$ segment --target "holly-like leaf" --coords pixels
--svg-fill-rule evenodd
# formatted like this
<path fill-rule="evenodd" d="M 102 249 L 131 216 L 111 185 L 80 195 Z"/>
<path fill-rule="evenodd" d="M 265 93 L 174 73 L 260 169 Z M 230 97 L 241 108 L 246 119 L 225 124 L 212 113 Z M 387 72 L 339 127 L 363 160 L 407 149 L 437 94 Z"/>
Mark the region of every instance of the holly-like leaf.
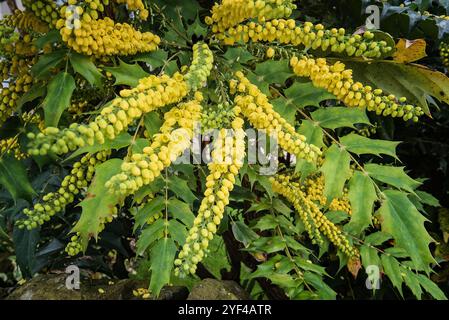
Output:
<path fill-rule="evenodd" d="M 401 275 L 401 271 L 399 263 L 396 258 L 395 258 L 390 255 L 382 254 L 381 257 L 382 266 L 385 274 L 386 274 L 392 283 L 395 288 L 397 288 L 401 295 L 402 297 L 402 286 L 403 280 Z"/>
<path fill-rule="evenodd" d="M 372 154 L 380 156 L 380 154 L 385 154 L 398 159 L 396 155 L 396 147 L 400 142 L 389 141 L 376 139 L 372 139 L 352 133 L 341 138 L 340 137 L 340 141 L 349 151 L 359 155 L 362 154 Z"/>
<path fill-rule="evenodd" d="M 146 131 L 152 136 L 157 133 L 159 132 L 160 128 L 162 125 L 163 121 L 160 116 L 158 112 L 153 111 L 148 113 L 144 115 L 144 123 Z"/>
<path fill-rule="evenodd" d="M 105 67 L 104 69 L 109 72 L 115 77 L 115 81 L 114 85 L 127 85 L 133 87 L 138 85 L 140 79 L 148 76 L 148 73 L 144 71 L 140 65 L 136 63 L 132 64 L 128 64 L 119 59 L 119 66 L 115 67 Z"/>
<path fill-rule="evenodd" d="M 134 231 L 139 227 L 144 226 L 148 219 L 157 214 L 162 212 L 162 211 L 165 207 L 165 198 L 163 197 L 157 197 L 152 199 L 152 200 L 148 202 L 141 208 L 136 212 L 135 216 Z"/>
<path fill-rule="evenodd" d="M 259 236 L 253 231 L 244 223 L 240 221 L 236 221 L 231 223 L 232 229 L 232 231 L 236 240 L 243 243 L 246 248 L 252 241 L 253 241 L 259 238 Z"/>
<path fill-rule="evenodd" d="M 55 67 L 56 67 L 66 58 L 67 50 L 58 50 L 53 52 L 45 54 L 40 57 L 38 62 L 31 67 L 31 72 L 36 79 L 45 79 Z"/>
<path fill-rule="evenodd" d="M 325 100 L 336 99 L 336 97 L 332 94 L 322 88 L 318 88 L 314 86 L 312 82 L 294 82 L 293 85 L 284 91 L 285 95 L 287 98 L 287 104 L 296 108 L 303 108 L 307 106 L 312 106 L 319 107 L 321 102 Z"/>
<path fill-rule="evenodd" d="M 14 157 L 9 155 L 4 155 L 0 160 L 0 183 L 11 195 L 15 203 L 19 199 L 23 199 L 27 200 L 31 203 L 32 196 L 36 194 L 28 179 L 26 169 L 23 163 Z"/>
<path fill-rule="evenodd" d="M 172 217 L 184 223 L 189 228 L 193 226 L 193 222 L 195 217 L 191 210 L 189 205 L 186 203 L 180 200 L 175 198 L 171 198 L 168 202 L 168 210 Z"/>
<path fill-rule="evenodd" d="M 141 255 L 157 240 L 163 237 L 165 224 L 165 219 L 157 219 L 155 222 L 145 228 L 141 233 L 136 244 L 137 252 L 136 250 L 137 255 Z"/>
<path fill-rule="evenodd" d="M 383 192 L 385 199 L 379 210 L 381 218 L 382 231 L 386 232 L 392 235 L 395 240 L 396 246 L 405 249 L 410 256 L 416 268 L 428 272 L 430 269 L 428 265 L 435 262 L 429 249 L 429 245 L 433 240 L 424 227 L 424 222 L 428 220 L 420 213 L 404 193 L 396 190 L 387 190 Z"/>
<path fill-rule="evenodd" d="M 320 148 L 324 147 L 323 136 L 324 136 L 322 128 L 318 125 L 318 123 L 308 120 L 303 120 L 299 128 L 298 132 L 306 137 L 306 139 L 307 143 L 312 144 Z"/>
<path fill-rule="evenodd" d="M 286 120 L 292 125 L 294 125 L 296 120 L 296 115 L 297 109 L 290 103 L 290 105 L 287 99 L 281 96 L 281 97 L 275 99 L 270 101 L 273 106 L 274 110 L 277 112 Z"/>
<path fill-rule="evenodd" d="M 198 15 L 197 16 L 194 22 L 190 25 L 189 26 L 187 30 L 187 34 L 190 38 L 191 37 L 194 35 L 198 37 L 202 37 L 206 36 L 208 31 L 207 27 L 203 24 L 201 22 Z"/>
<path fill-rule="evenodd" d="M 448 300 L 443 291 L 432 281 L 427 277 L 425 275 L 419 274 L 417 276 L 420 284 L 425 291 L 426 291 L 433 296 L 432 297 L 438 300 Z"/>
<path fill-rule="evenodd" d="M 406 174 L 403 167 L 397 167 L 384 165 L 372 164 L 365 164 L 365 171 L 372 177 L 377 180 L 403 190 L 413 193 L 416 188 L 421 185 L 421 183 L 413 179 Z"/>
<path fill-rule="evenodd" d="M 338 107 L 329 107 L 327 108 L 321 108 L 311 113 L 312 119 L 317 122 L 322 127 L 327 128 L 334 129 L 342 127 L 347 127 L 354 128 L 354 124 L 358 123 L 365 124 L 371 124 L 364 110 L 356 108 Z"/>
<path fill-rule="evenodd" d="M 110 192 L 105 186 L 106 182 L 113 176 L 121 172 L 122 159 L 110 159 L 96 167 L 95 174 L 92 182 L 87 191 L 85 199 L 78 205 L 82 208 L 81 217 L 72 230 L 72 232 L 79 232 L 79 233 L 84 251 L 87 247 L 88 242 L 93 236 L 96 240 L 101 228 L 102 222 L 107 218 L 114 214 L 114 209 L 119 202 L 120 204 L 121 198 L 115 194 Z"/>
<path fill-rule="evenodd" d="M 401 38 L 396 45 L 396 50 L 393 56 L 393 60 L 399 63 L 408 63 L 416 61 L 421 59 L 427 56 L 426 51 L 426 41 L 423 39 L 410 40 Z"/>
<path fill-rule="evenodd" d="M 56 127 L 58 124 L 63 111 L 69 107 L 72 95 L 75 88 L 76 87 L 74 78 L 69 73 L 65 72 L 61 72 L 54 77 L 51 81 L 48 86 L 47 93 L 46 97 L 42 103 L 44 111 L 45 119 L 45 125 L 48 127 Z"/>
<path fill-rule="evenodd" d="M 32 86 L 30 90 L 25 93 L 17 100 L 16 107 L 17 110 L 20 110 L 25 103 L 30 102 L 36 99 L 45 95 L 46 93 L 46 85 L 42 85 L 41 83 L 37 83 Z"/>
<path fill-rule="evenodd" d="M 254 56 L 250 53 L 248 51 L 245 47 L 230 47 L 223 56 L 227 59 L 227 61 L 230 65 L 239 64 L 244 64 L 253 59 L 254 59 Z"/>
<path fill-rule="evenodd" d="M 86 56 L 79 54 L 75 52 L 71 52 L 69 56 L 70 60 L 72 66 L 75 71 L 83 76 L 92 86 L 101 87 L 102 83 L 102 75 L 90 58 Z"/>
<path fill-rule="evenodd" d="M 188 232 L 186 226 L 182 224 L 178 221 L 174 219 L 172 219 L 168 221 L 168 231 L 170 235 L 179 245 L 180 246 L 184 245 L 185 242 L 188 235 Z"/>
<path fill-rule="evenodd" d="M 166 64 L 168 57 L 168 52 L 161 49 L 158 50 L 153 52 L 143 53 L 140 54 L 134 57 L 133 61 L 136 62 L 143 62 L 147 63 L 150 67 L 151 71 Z"/>
<path fill-rule="evenodd" d="M 187 183 L 187 181 L 175 176 L 171 176 L 169 179 L 168 184 L 169 190 L 173 191 L 175 194 L 189 204 L 192 204 L 197 198 L 193 193 L 189 187 Z"/>
<path fill-rule="evenodd" d="M 289 78 L 294 75 L 293 74 L 289 66 L 288 60 L 269 60 L 264 62 L 257 65 L 254 73 L 256 76 L 259 82 L 265 82 L 271 84 L 273 83 L 282 84 Z"/>
<path fill-rule="evenodd" d="M 151 251 L 150 257 L 151 265 L 151 273 L 150 290 L 154 295 L 158 296 L 162 287 L 170 282 L 170 277 L 174 260 L 176 254 L 177 248 L 173 239 L 165 237 L 157 242 Z"/>
<path fill-rule="evenodd" d="M 330 201 L 335 198 L 340 198 L 342 195 L 344 186 L 346 181 L 350 176 L 350 156 L 348 152 L 335 144 L 333 144 L 324 154 L 325 158 L 324 163 L 321 169 L 325 179 L 324 194 L 329 202 Z"/>
<path fill-rule="evenodd" d="M 371 179 L 366 175 L 359 171 L 355 171 L 349 183 L 349 191 L 348 196 L 350 201 L 352 212 L 350 222 L 344 227 L 348 232 L 355 235 L 359 235 L 363 231 L 371 224 L 374 203 L 377 199 L 377 197 L 374 185 Z"/>

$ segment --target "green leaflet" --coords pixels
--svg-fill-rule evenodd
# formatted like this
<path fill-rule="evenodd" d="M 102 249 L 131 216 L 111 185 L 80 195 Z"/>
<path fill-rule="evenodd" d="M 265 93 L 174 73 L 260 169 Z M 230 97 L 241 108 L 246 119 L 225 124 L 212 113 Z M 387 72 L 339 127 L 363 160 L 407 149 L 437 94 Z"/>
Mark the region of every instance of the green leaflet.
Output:
<path fill-rule="evenodd" d="M 311 116 L 314 121 L 318 122 L 319 126 L 326 128 L 333 129 L 343 127 L 347 127 L 354 128 L 354 124 L 358 123 L 367 124 L 371 124 L 366 114 L 365 110 L 360 109 L 356 108 L 340 107 L 328 107 L 326 108 L 321 108 L 311 113 Z"/>
<path fill-rule="evenodd" d="M 47 93 L 46 97 L 42 103 L 44 111 L 45 119 L 45 125 L 48 127 L 56 127 L 64 110 L 68 108 L 70 105 L 72 94 L 76 86 L 74 78 L 69 73 L 65 72 L 61 72 L 54 77 L 51 81 L 48 86 Z"/>
<path fill-rule="evenodd" d="M 369 266 L 376 266 L 380 268 L 381 264 L 378 254 L 378 251 L 374 248 L 370 246 L 364 245 L 363 244 L 360 248 L 360 253 L 362 261 L 362 263 L 365 268 L 365 269 Z"/>
<path fill-rule="evenodd" d="M 391 185 L 399 189 L 402 189 L 412 193 L 421 183 L 414 180 L 407 175 L 404 171 L 404 167 L 395 167 L 386 165 L 370 164 L 366 164 L 364 168 L 369 175 L 375 179 L 387 184 Z"/>
<path fill-rule="evenodd" d="M 120 197 L 112 193 L 105 187 L 105 183 L 113 176 L 121 172 L 122 159 L 110 159 L 96 167 L 95 175 L 92 182 L 87 191 L 86 197 L 79 205 L 82 209 L 81 217 L 72 230 L 72 232 L 79 232 L 84 250 L 86 249 L 89 239 L 93 237 L 96 239 L 100 230 L 101 222 L 105 219 L 113 214 L 113 210 L 121 201 Z"/>
<path fill-rule="evenodd" d="M 240 221 L 236 221 L 231 223 L 232 229 L 233 234 L 236 240 L 244 244 L 245 247 L 249 247 L 247 246 L 253 241 L 259 238 L 259 235 L 258 235 L 253 231 L 244 223 Z"/>
<path fill-rule="evenodd" d="M 294 108 L 303 108 L 307 106 L 312 106 L 319 107 L 321 102 L 325 100 L 336 99 L 334 95 L 329 93 L 327 90 L 320 88 L 314 86 L 311 81 L 305 82 L 300 82 L 296 81 L 289 88 L 284 91 L 285 95 L 287 98 L 287 104 Z"/>
<path fill-rule="evenodd" d="M 335 143 L 324 153 L 325 159 L 321 171 L 323 173 L 325 181 L 324 194 L 328 201 L 342 196 L 344 186 L 346 181 L 350 176 L 350 157 L 349 153 L 345 150 L 340 148 Z"/>
<path fill-rule="evenodd" d="M 89 57 L 79 54 L 75 52 L 71 52 L 69 56 L 70 60 L 72 66 L 75 71 L 83 76 L 92 86 L 101 87 L 102 83 L 102 75 L 94 64 Z"/>
<path fill-rule="evenodd" d="M 368 176 L 359 171 L 355 171 L 349 182 L 349 190 L 348 195 L 352 210 L 350 222 L 345 227 L 346 231 L 355 235 L 359 235 L 363 231 L 371 224 L 374 202 L 378 199 L 373 182 Z"/>
<path fill-rule="evenodd" d="M 395 288 L 397 288 L 401 295 L 402 296 L 403 295 L 402 290 L 402 286 L 403 280 L 401 274 L 401 269 L 399 263 L 396 258 L 386 254 L 382 254 L 381 257 L 382 266 L 385 274 L 386 274 L 392 283 Z"/>
<path fill-rule="evenodd" d="M 136 245 L 137 249 L 137 255 L 141 255 L 157 240 L 163 237 L 165 224 L 165 219 L 158 219 L 153 223 L 144 229 L 140 235 Z"/>
<path fill-rule="evenodd" d="M 396 147 L 400 142 L 387 141 L 385 140 L 372 139 L 352 133 L 341 138 L 340 137 L 340 141 L 349 151 L 359 155 L 362 154 L 373 154 L 379 156 L 381 154 L 385 154 L 395 158 L 399 160 L 396 155 Z"/>
<path fill-rule="evenodd" d="M 154 246 L 151 251 L 150 257 L 151 265 L 151 273 L 150 290 L 152 294 L 158 296 L 162 287 L 170 282 L 170 277 L 173 264 L 177 249 L 173 239 L 165 237 L 165 238 L 159 240 Z"/>
<path fill-rule="evenodd" d="M 290 103 L 292 102 L 288 100 L 282 96 L 270 101 L 273 106 L 274 110 L 277 112 L 286 120 L 292 125 L 295 125 L 297 109 Z"/>
<path fill-rule="evenodd" d="M 139 227 L 143 227 L 148 219 L 165 209 L 165 198 L 161 197 L 157 197 L 148 202 L 141 208 L 136 212 L 135 218 L 134 231 L 136 231 Z"/>
<path fill-rule="evenodd" d="M 105 67 L 104 69 L 109 72 L 115 77 L 115 81 L 114 85 L 127 85 L 133 87 L 138 85 L 140 79 L 148 76 L 148 73 L 144 71 L 140 65 L 136 63 L 134 64 L 128 64 L 119 59 L 119 66 L 115 67 Z"/>
<path fill-rule="evenodd" d="M 247 49 L 243 47 L 229 47 L 223 57 L 227 59 L 229 64 L 231 65 L 238 64 L 244 64 L 253 59 L 254 59 L 254 56 L 250 53 L 249 53 Z"/>
<path fill-rule="evenodd" d="M 23 199 L 27 200 L 31 203 L 32 196 L 36 194 L 36 193 L 30 183 L 27 174 L 26 169 L 23 163 L 13 157 L 14 156 L 6 155 L 0 158 L 0 183 L 11 195 L 16 204 L 18 199 Z"/>
<path fill-rule="evenodd" d="M 169 178 L 168 185 L 169 189 L 172 191 L 179 197 L 189 204 L 192 204 L 194 200 L 198 199 L 197 198 L 193 193 L 189 187 L 186 180 L 184 180 L 176 176 L 172 176 Z"/>
<path fill-rule="evenodd" d="M 265 82 L 271 84 L 273 83 L 282 84 L 289 78 L 294 75 L 293 74 L 289 66 L 289 60 L 278 60 L 280 61 L 273 60 L 269 60 L 264 62 L 257 64 L 254 74 L 256 75 L 258 82 Z"/>
<path fill-rule="evenodd" d="M 152 52 L 138 54 L 138 55 L 134 57 L 133 62 L 137 62 L 135 61 L 144 62 L 150 65 L 151 70 L 164 66 L 167 62 L 168 57 L 168 53 L 164 50 L 160 49 L 159 50 Z"/>
<path fill-rule="evenodd" d="M 52 69 L 59 65 L 63 61 L 66 56 L 67 52 L 66 50 L 58 50 L 56 51 L 42 55 L 39 59 L 39 61 L 31 67 L 31 72 L 35 78 L 39 79 L 43 79 L 47 77 L 51 73 Z"/>
<path fill-rule="evenodd" d="M 306 137 L 308 143 L 312 144 L 320 148 L 324 147 L 323 136 L 324 136 L 322 128 L 315 122 L 308 120 L 303 120 L 298 130 L 298 132 Z"/>
<path fill-rule="evenodd" d="M 145 128 L 150 135 L 152 136 L 157 133 L 158 133 L 163 123 L 163 121 L 160 116 L 157 112 L 153 111 L 148 113 L 144 115 L 144 122 Z"/>
<path fill-rule="evenodd" d="M 190 208 L 188 204 L 178 199 L 174 198 L 170 198 L 168 204 L 168 210 L 170 214 L 173 218 L 177 219 L 180 221 L 189 228 L 193 226 L 193 222 L 195 218 L 195 217 Z"/>
<path fill-rule="evenodd" d="M 382 231 L 386 232 L 392 235 L 395 240 L 396 246 L 405 249 L 410 256 L 413 263 L 418 270 L 431 271 L 428 265 L 435 262 L 429 249 L 429 245 L 433 240 L 428 233 L 424 226 L 424 222 L 428 220 L 424 216 L 423 217 L 404 193 L 396 190 L 384 190 L 385 199 L 379 210 L 381 218 Z"/>

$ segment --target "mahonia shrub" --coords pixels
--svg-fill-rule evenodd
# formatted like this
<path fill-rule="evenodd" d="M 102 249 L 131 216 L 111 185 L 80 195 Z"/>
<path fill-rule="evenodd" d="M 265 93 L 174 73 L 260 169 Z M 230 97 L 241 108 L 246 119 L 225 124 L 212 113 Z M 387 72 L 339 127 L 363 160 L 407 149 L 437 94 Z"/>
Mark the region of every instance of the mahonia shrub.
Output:
<path fill-rule="evenodd" d="M 449 103 L 449 80 L 444 74 L 413 63 L 423 57 L 422 41 L 410 44 L 379 30 L 349 30 L 324 23 L 304 21 L 295 0 L 221 0 L 206 10 L 195 1 L 92 0 L 23 1 L 25 9 L 0 19 L 0 75 L 3 82 L 0 95 L 1 147 L 0 182 L 2 186 L 0 234 L 13 247 L 23 277 L 29 277 L 47 267 L 80 263 L 85 255 L 97 256 L 107 266 L 121 261 L 129 274 L 145 278 L 150 283 L 137 296 L 157 296 L 165 285 L 180 284 L 190 286 L 200 278 L 211 276 L 238 281 L 256 298 L 321 299 L 345 298 L 334 278 L 342 275 L 352 282 L 360 281 L 367 295 L 375 295 L 385 286 L 398 297 L 446 299 L 445 294 L 430 277 L 438 263 L 432 251 L 436 241 L 429 233 L 426 210 L 439 206 L 438 200 L 420 188 L 425 177 L 411 177 L 396 153 L 399 142 L 375 134 L 384 123 L 401 122 L 412 128 L 432 119 L 429 105 Z M 441 43 L 442 64 L 447 65 L 447 44 Z"/>

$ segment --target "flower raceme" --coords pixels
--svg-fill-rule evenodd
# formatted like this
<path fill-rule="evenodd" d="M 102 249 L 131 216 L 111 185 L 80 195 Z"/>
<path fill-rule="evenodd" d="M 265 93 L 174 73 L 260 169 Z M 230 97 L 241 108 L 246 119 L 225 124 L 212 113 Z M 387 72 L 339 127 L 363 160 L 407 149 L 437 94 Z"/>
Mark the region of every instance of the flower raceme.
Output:
<path fill-rule="evenodd" d="M 321 154 L 321 150 L 316 146 L 306 143 L 306 137 L 296 132 L 293 126 L 289 124 L 286 120 L 277 113 L 269 102 L 267 96 L 261 92 L 259 88 L 253 84 L 244 76 L 242 72 L 237 72 L 235 75 L 237 79 L 230 82 L 231 93 L 240 93 L 233 98 L 236 105 L 235 109 L 237 114 L 241 112 L 250 122 L 256 129 L 266 131 L 268 135 L 277 137 L 280 146 L 288 152 L 306 160 L 314 163 Z"/>
<path fill-rule="evenodd" d="M 232 135 L 228 137 L 228 130 L 222 128 L 213 144 L 212 159 L 208 166 L 210 172 L 206 179 L 206 189 L 196 218 L 195 218 L 193 227 L 189 230 L 189 234 L 175 262 L 176 268 L 174 273 L 182 276 L 190 273 L 195 274 L 197 265 L 206 256 L 209 243 L 213 238 L 223 217 L 225 206 L 229 204 L 229 194 L 232 190 L 235 182 L 235 178 L 243 164 L 245 153 L 245 133 L 242 128 L 244 120 L 237 116 L 232 123 Z"/>
<path fill-rule="evenodd" d="M 221 32 L 246 20 L 252 18 L 257 18 L 260 22 L 276 18 L 289 17 L 296 6 L 292 0 L 256 0 L 223 0 L 220 4 L 216 3 L 211 11 L 212 15 L 206 18 L 206 24 L 211 25 L 214 32 Z"/>
<path fill-rule="evenodd" d="M 122 172 L 114 176 L 106 183 L 106 187 L 112 191 L 125 196 L 133 193 L 143 186 L 149 184 L 160 175 L 163 169 L 171 165 L 184 151 L 190 147 L 194 132 L 195 123 L 199 121 L 201 114 L 201 104 L 202 96 L 198 93 L 196 99 L 189 102 L 180 104 L 178 108 L 173 108 L 164 115 L 165 121 L 162 126 L 159 133 L 153 137 L 151 145 L 143 149 L 143 153 L 136 153 L 131 156 L 131 161 L 124 162 L 121 168 Z"/>
<path fill-rule="evenodd" d="M 325 29 L 323 25 L 319 24 L 315 25 L 309 22 L 298 25 L 294 19 L 275 19 L 263 23 L 249 22 L 245 24 L 236 26 L 215 34 L 216 38 L 227 45 L 232 45 L 237 42 L 242 41 L 246 43 L 250 41 L 255 42 L 266 42 L 270 43 L 277 42 L 297 46 L 302 46 L 309 49 L 334 52 L 339 54 L 343 53 L 350 56 L 373 58 L 379 58 L 393 49 L 384 41 L 374 41 L 374 34 L 368 30 L 362 35 L 347 35 L 345 29 L 342 28 L 338 29 L 334 28 L 329 30 Z"/>
<path fill-rule="evenodd" d="M 297 76 L 310 78 L 315 87 L 323 88 L 332 93 L 348 107 L 354 107 L 365 108 L 369 111 L 374 111 L 379 115 L 395 117 L 401 117 L 406 121 L 412 119 L 416 122 L 419 116 L 423 115 L 422 109 L 406 103 L 406 97 L 397 98 L 393 95 L 384 95 L 381 89 L 374 89 L 359 82 L 356 82 L 353 78 L 351 69 L 345 69 L 345 65 L 341 62 L 337 62 L 331 65 L 328 64 L 325 58 L 318 58 L 318 59 L 303 57 L 292 57 L 290 61 L 290 65 Z"/>

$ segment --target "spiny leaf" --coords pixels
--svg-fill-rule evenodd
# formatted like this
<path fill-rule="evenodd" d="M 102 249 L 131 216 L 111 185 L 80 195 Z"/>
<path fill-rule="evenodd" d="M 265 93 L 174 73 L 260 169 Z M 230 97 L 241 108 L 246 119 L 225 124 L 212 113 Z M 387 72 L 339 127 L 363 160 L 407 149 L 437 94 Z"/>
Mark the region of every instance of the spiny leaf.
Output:
<path fill-rule="evenodd" d="M 181 224 L 178 220 L 172 219 L 168 221 L 168 231 L 170 235 L 179 245 L 180 246 L 184 245 L 185 242 L 188 235 L 188 233 L 185 225 Z"/>
<path fill-rule="evenodd" d="M 429 249 L 429 245 L 433 240 L 428 233 L 424 226 L 424 222 L 427 220 L 415 207 L 404 193 L 396 190 L 384 190 L 385 199 L 379 210 L 381 218 L 382 231 L 386 232 L 392 235 L 396 242 L 396 246 L 405 249 L 408 253 L 417 269 L 429 272 L 429 264 L 435 262 Z"/>
<path fill-rule="evenodd" d="M 373 154 L 378 156 L 381 154 L 385 154 L 393 157 L 399 160 L 396 155 L 396 147 L 401 142 L 388 141 L 384 140 L 372 139 L 352 133 L 341 138 L 340 137 L 340 141 L 349 151 L 359 155 L 362 154 Z"/>
<path fill-rule="evenodd" d="M 170 214 L 173 218 L 177 219 L 185 224 L 189 228 L 193 226 L 193 222 L 195 217 L 191 210 L 189 205 L 186 203 L 180 200 L 175 198 L 171 198 L 168 202 L 168 210 Z"/>
<path fill-rule="evenodd" d="M 155 222 L 145 228 L 141 233 L 139 237 L 136 245 L 137 249 L 137 255 L 141 255 L 157 240 L 163 237 L 164 233 L 165 221 L 164 219 L 157 219 Z"/>
<path fill-rule="evenodd" d="M 401 275 L 401 271 L 399 263 L 396 258 L 386 254 L 382 254 L 381 257 L 382 266 L 385 273 L 388 277 L 392 283 L 395 288 L 397 288 L 401 295 L 402 296 L 403 295 L 402 290 L 402 286 L 403 280 Z"/>
<path fill-rule="evenodd" d="M 333 144 L 324 154 L 325 158 L 324 163 L 321 169 L 325 179 L 324 194 L 329 202 L 330 201 L 335 198 L 340 198 L 342 195 L 344 186 L 346 181 L 350 176 L 350 156 L 348 152 L 335 144 Z"/>
<path fill-rule="evenodd" d="M 161 197 L 158 197 L 154 198 L 145 204 L 142 208 L 139 208 L 135 215 L 134 231 L 139 227 L 144 226 L 147 220 L 156 214 L 160 213 L 165 207 L 165 198 Z"/>
<path fill-rule="evenodd" d="M 81 217 L 72 230 L 72 232 L 79 232 L 83 248 L 85 250 L 87 246 L 89 239 L 94 237 L 96 240 L 103 221 L 107 218 L 113 215 L 115 206 L 120 203 L 121 198 L 115 194 L 111 193 L 105 186 L 106 182 L 113 176 L 121 172 L 122 159 L 110 159 L 96 167 L 94 179 L 93 180 L 87 191 L 86 197 L 79 205 L 82 209 Z"/>
<path fill-rule="evenodd" d="M 171 176 L 169 179 L 168 184 L 169 189 L 175 193 L 175 194 L 186 202 L 190 204 L 192 204 L 197 198 L 190 189 L 187 183 L 187 181 L 175 176 Z"/>
<path fill-rule="evenodd" d="M 317 122 L 321 127 L 333 129 L 341 127 L 347 127 L 354 128 L 354 124 L 358 123 L 367 124 L 371 124 L 364 110 L 356 108 L 338 107 L 329 107 L 327 108 L 321 108 L 311 113 L 312 119 Z"/>
<path fill-rule="evenodd" d="M 152 136 L 157 133 L 158 133 L 163 121 L 158 113 L 153 111 L 148 113 L 144 115 L 144 122 L 145 128 L 150 135 Z"/>
<path fill-rule="evenodd" d="M 76 86 L 74 78 L 69 73 L 65 72 L 61 72 L 52 79 L 48 86 L 47 95 L 42 104 L 43 106 L 45 118 L 45 124 L 47 127 L 51 126 L 56 127 L 64 110 L 68 108 L 70 105 L 72 94 Z"/>
<path fill-rule="evenodd" d="M 308 143 L 312 144 L 320 148 L 324 147 L 323 136 L 324 136 L 322 128 L 316 123 L 312 121 L 308 120 L 303 120 L 299 128 L 298 132 L 306 137 Z"/>
<path fill-rule="evenodd" d="M 384 183 L 389 184 L 399 189 L 405 190 L 409 192 L 413 192 L 421 183 L 416 181 L 411 178 L 404 172 L 403 167 L 384 166 L 375 164 L 366 164 L 365 167 L 366 172 L 372 177 Z"/>
<path fill-rule="evenodd" d="M 372 220 L 372 214 L 374 203 L 377 199 L 377 197 L 374 185 L 371 179 L 367 176 L 359 171 L 355 171 L 349 183 L 349 191 L 348 196 L 350 201 L 352 212 L 350 222 L 344 227 L 351 234 L 358 235 L 370 225 Z"/>
<path fill-rule="evenodd" d="M 321 88 L 316 87 L 310 82 L 294 82 L 294 84 L 284 91 L 285 95 L 287 98 L 287 105 L 293 108 L 303 108 L 307 106 L 312 106 L 319 107 L 321 102 L 325 100 L 336 99 L 334 95 L 325 90 Z"/>
<path fill-rule="evenodd" d="M 283 118 L 293 125 L 295 124 L 296 116 L 297 109 L 290 104 L 289 106 L 288 101 L 288 100 L 282 96 L 278 98 L 270 101 L 273 106 L 274 110 L 279 113 L 282 117 Z"/>
<path fill-rule="evenodd" d="M 427 56 L 426 51 L 426 41 L 423 39 L 410 40 L 401 38 L 396 45 L 396 50 L 393 56 L 393 60 L 394 60 L 400 63 L 408 63 L 416 61 L 421 59 Z"/>
<path fill-rule="evenodd" d="M 253 59 L 254 59 L 254 56 L 250 53 L 248 51 L 245 47 L 230 47 L 223 56 L 224 57 L 225 57 L 230 65 L 239 64 L 244 64 Z"/>
<path fill-rule="evenodd" d="M 102 83 L 102 75 L 94 64 L 89 57 L 79 54 L 75 52 L 71 52 L 69 56 L 71 64 L 75 71 L 83 76 L 92 86 L 101 87 Z"/>
<path fill-rule="evenodd" d="M 255 70 L 255 74 L 259 82 L 265 82 L 270 84 L 274 83 L 283 84 L 289 77 L 294 76 L 289 66 L 288 60 L 278 60 L 280 61 L 273 60 L 269 60 L 264 62 L 257 65 Z"/>
<path fill-rule="evenodd" d="M 159 67 L 161 67 L 166 63 L 168 58 L 168 52 L 161 49 L 158 50 L 153 52 L 143 53 L 140 54 L 134 57 L 133 61 L 136 62 L 136 61 L 143 62 L 147 63 L 149 65 L 151 70 L 153 70 Z"/>
<path fill-rule="evenodd" d="M 7 155 L 0 158 L 0 183 L 11 195 L 15 203 L 16 203 L 19 198 L 27 200 L 31 203 L 32 196 L 36 194 L 28 179 L 27 173 L 24 164 L 11 155 Z"/>
<path fill-rule="evenodd" d="M 45 54 L 40 57 L 38 62 L 31 67 L 31 72 L 35 78 L 39 79 L 43 79 L 49 75 L 51 71 L 63 61 L 66 56 L 67 52 L 66 50 L 58 50 L 53 52 Z"/>
<path fill-rule="evenodd" d="M 252 241 L 253 241 L 260 237 L 253 231 L 244 223 L 240 221 L 236 221 L 236 222 L 231 223 L 232 229 L 232 231 L 236 240 L 243 243 L 246 248 Z"/>
<path fill-rule="evenodd" d="M 133 87 L 138 85 L 140 79 L 148 76 L 148 73 L 143 70 L 141 66 L 136 63 L 134 64 L 128 64 L 119 59 L 119 66 L 115 67 L 105 67 L 104 69 L 109 72 L 115 77 L 115 81 L 114 85 L 127 85 Z"/>
<path fill-rule="evenodd" d="M 151 273 L 150 290 L 154 295 L 158 296 L 162 287 L 170 282 L 170 276 L 173 264 L 177 249 L 173 239 L 165 237 L 157 242 L 151 251 L 150 257 L 151 265 Z"/>
<path fill-rule="evenodd" d="M 389 240 L 392 239 L 392 236 L 386 232 L 378 231 L 379 232 L 375 232 L 365 237 L 364 242 L 365 244 L 374 245 L 380 245 Z"/>
<path fill-rule="evenodd" d="M 421 274 L 418 274 L 417 276 L 420 284 L 428 293 L 432 295 L 432 297 L 438 300 L 448 300 L 443 291 L 433 282 L 427 277 Z"/>
<path fill-rule="evenodd" d="M 380 267 L 381 265 L 380 260 L 378 255 L 378 251 L 374 248 L 370 246 L 364 245 L 363 244 L 360 248 L 360 254 L 362 259 L 362 263 L 365 269 L 369 266 L 375 266 Z"/>

